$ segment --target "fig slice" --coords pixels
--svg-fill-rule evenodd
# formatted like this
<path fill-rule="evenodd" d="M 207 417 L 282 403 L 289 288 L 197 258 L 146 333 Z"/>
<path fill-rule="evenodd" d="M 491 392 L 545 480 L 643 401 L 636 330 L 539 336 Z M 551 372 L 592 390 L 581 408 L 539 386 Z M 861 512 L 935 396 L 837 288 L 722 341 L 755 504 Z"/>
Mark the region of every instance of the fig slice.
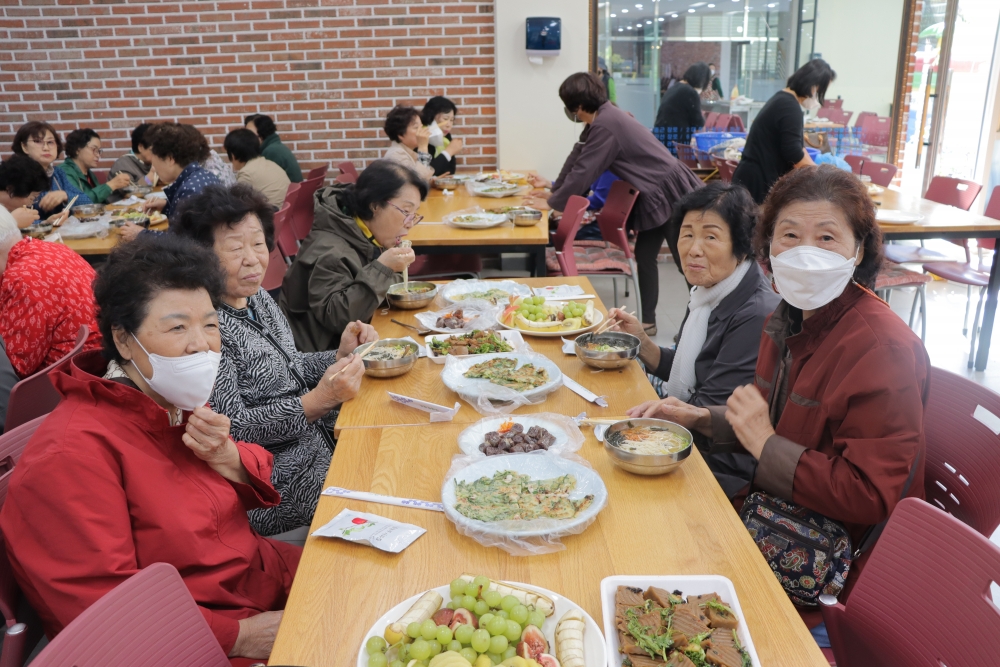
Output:
<path fill-rule="evenodd" d="M 476 616 L 471 611 L 461 608 L 455 610 L 449 627 L 453 631 L 460 625 L 465 624 L 470 625 L 474 628 L 478 628 L 478 622 Z"/>
<path fill-rule="evenodd" d="M 529 625 L 523 629 L 521 640 L 517 648 L 517 654 L 526 659 L 533 659 L 538 661 L 538 657 L 547 651 L 548 645 L 543 633 L 537 626 Z M 552 667 L 559 667 L 557 663 Z"/>
<path fill-rule="evenodd" d="M 545 653 L 541 653 L 536 659 L 541 667 L 561 667 L 559 661 L 553 656 L 549 654 Z"/>

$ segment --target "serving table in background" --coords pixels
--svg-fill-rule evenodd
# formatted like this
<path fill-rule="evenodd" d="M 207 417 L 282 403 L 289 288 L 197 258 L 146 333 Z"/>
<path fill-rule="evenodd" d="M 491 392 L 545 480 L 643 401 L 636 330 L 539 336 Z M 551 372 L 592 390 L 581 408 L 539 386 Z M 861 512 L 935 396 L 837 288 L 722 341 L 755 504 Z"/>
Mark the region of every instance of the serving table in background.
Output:
<path fill-rule="evenodd" d="M 888 187 L 876 198 L 882 210 L 896 210 L 923 218 L 917 222 L 904 224 L 879 223 L 886 241 L 901 240 L 1000 238 L 1000 221 L 920 197 L 908 195 Z M 991 268 L 979 342 L 976 353 L 975 370 L 984 371 L 988 360 L 997 306 L 998 292 L 1000 288 L 1000 276 L 997 269 L 998 262 L 994 261 Z"/>

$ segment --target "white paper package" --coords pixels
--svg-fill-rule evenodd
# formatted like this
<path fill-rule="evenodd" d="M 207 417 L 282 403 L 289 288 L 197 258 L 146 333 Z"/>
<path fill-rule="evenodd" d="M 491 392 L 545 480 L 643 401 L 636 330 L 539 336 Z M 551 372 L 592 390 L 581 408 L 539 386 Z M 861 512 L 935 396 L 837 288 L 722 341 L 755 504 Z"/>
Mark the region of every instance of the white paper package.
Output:
<path fill-rule="evenodd" d="M 313 536 L 331 537 L 359 543 L 392 553 L 399 553 L 427 531 L 419 526 L 395 521 L 381 516 L 344 509 L 327 524 L 312 533 Z"/>

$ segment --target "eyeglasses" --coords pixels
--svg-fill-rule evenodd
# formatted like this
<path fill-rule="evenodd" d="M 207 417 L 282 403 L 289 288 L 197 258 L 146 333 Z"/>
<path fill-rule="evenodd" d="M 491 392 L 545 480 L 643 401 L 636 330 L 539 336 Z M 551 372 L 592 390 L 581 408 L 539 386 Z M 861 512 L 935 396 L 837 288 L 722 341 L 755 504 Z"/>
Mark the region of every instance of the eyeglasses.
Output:
<path fill-rule="evenodd" d="M 45 148 L 54 148 L 58 145 L 54 140 L 44 141 L 44 142 L 31 138 L 30 142 Z"/>
<path fill-rule="evenodd" d="M 404 210 L 397 206 L 391 202 L 387 202 L 387 203 L 405 216 L 403 222 L 404 224 L 408 224 L 415 225 L 423 220 L 423 216 L 415 213 L 408 213 Z"/>
<path fill-rule="evenodd" d="M 96 147 L 92 145 L 87 145 L 86 148 L 90 149 L 95 155 L 100 156 L 102 155 L 102 150 L 100 147 Z"/>

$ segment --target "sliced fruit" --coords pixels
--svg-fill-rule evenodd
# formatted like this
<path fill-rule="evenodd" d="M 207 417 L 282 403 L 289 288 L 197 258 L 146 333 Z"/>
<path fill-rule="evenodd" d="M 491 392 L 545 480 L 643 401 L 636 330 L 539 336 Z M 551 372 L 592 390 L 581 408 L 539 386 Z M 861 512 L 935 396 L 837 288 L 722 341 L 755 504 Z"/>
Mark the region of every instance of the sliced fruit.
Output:
<path fill-rule="evenodd" d="M 558 659 L 563 667 L 585 667 L 584 652 L 584 641 L 585 623 L 583 615 L 580 611 L 574 609 L 565 613 L 559 621 L 556 627 L 554 642 Z"/>
<path fill-rule="evenodd" d="M 512 595 L 527 607 L 536 609 L 546 616 L 551 616 L 555 610 L 555 604 L 553 600 L 541 594 L 517 586 L 508 582 L 496 581 L 491 581 L 489 590 L 493 590 L 498 592 L 505 596 Z M 468 574 L 462 574 L 461 579 L 472 582 L 474 577 Z"/>
<path fill-rule="evenodd" d="M 518 314 L 515 317 L 516 324 L 519 328 L 532 329 L 558 329 L 562 324 L 562 322 L 556 321 L 544 321 L 540 322 L 530 321 L 522 315 Z"/>
<path fill-rule="evenodd" d="M 543 653 L 539 655 L 537 660 L 539 665 L 542 667 L 560 667 L 560 664 L 557 658 L 549 654 Z"/>
<path fill-rule="evenodd" d="M 548 650 L 548 644 L 541 630 L 537 627 L 532 625 L 528 625 L 523 630 L 520 643 L 518 646 L 518 655 L 527 658 L 538 660 L 539 656 Z M 522 650 L 522 646 L 527 646 L 527 655 Z"/>
<path fill-rule="evenodd" d="M 422 622 L 430 618 L 441 606 L 443 599 L 441 595 L 432 589 L 421 596 L 398 621 L 387 626 L 384 636 L 388 643 L 392 645 L 402 641 L 406 635 L 406 627 L 413 622 Z"/>
<path fill-rule="evenodd" d="M 474 628 L 478 628 L 478 624 L 476 616 L 470 611 L 463 608 L 455 609 L 449 628 L 453 631 L 460 625 L 466 624 L 471 626 Z"/>
<path fill-rule="evenodd" d="M 455 613 L 453 609 L 443 608 L 433 614 L 432 619 L 435 624 L 439 626 L 450 626 Z"/>

